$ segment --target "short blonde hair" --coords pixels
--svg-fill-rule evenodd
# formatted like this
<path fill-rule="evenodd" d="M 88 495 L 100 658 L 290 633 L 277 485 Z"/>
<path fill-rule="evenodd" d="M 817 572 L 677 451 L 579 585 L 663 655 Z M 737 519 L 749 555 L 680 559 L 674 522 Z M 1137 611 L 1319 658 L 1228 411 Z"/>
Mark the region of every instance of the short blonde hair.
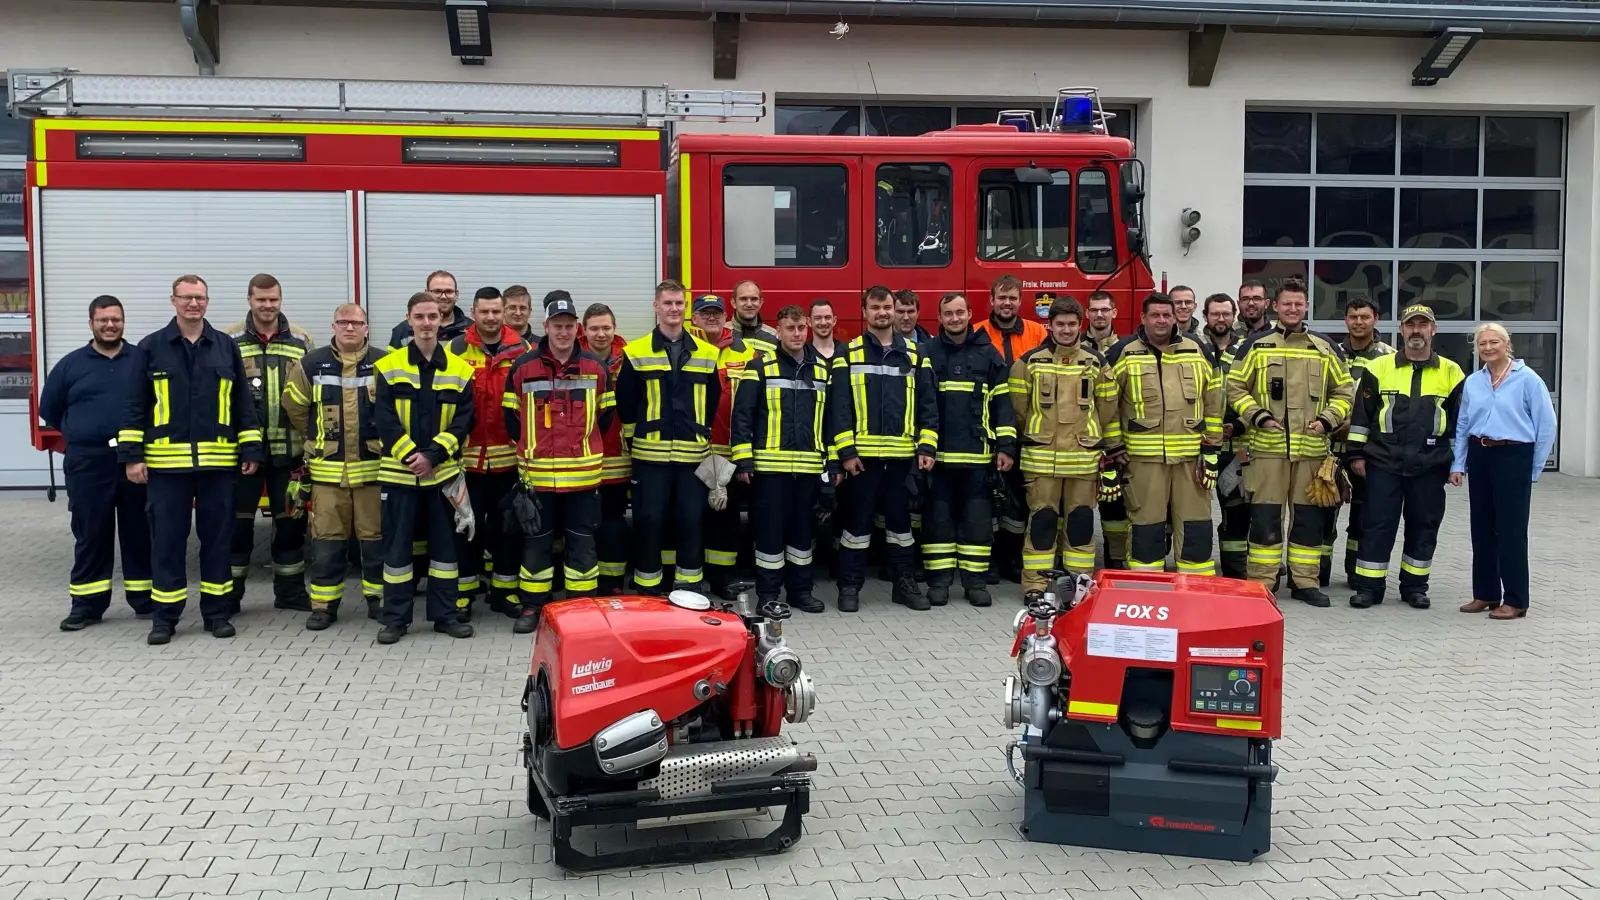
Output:
<path fill-rule="evenodd" d="M 1512 339 L 1506 328 L 1498 322 L 1485 322 L 1477 326 L 1473 334 L 1474 349 L 1482 335 L 1487 332 L 1499 336 L 1506 344 L 1508 353 L 1512 347 Z"/>
<path fill-rule="evenodd" d="M 364 321 L 366 317 L 365 309 L 357 303 L 350 302 L 339 305 L 336 309 L 334 315 L 335 321 L 348 313 L 357 312 L 361 313 Z"/>

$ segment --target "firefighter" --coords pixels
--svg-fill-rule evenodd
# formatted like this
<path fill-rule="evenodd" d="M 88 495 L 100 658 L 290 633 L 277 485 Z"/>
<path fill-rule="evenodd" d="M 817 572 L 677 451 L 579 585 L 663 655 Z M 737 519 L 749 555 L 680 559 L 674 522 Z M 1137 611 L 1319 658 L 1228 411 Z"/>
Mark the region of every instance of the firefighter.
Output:
<path fill-rule="evenodd" d="M 1272 323 L 1269 315 L 1271 304 L 1265 287 L 1261 282 L 1254 280 L 1245 280 L 1238 289 L 1238 316 L 1236 326 L 1237 337 L 1241 341 L 1261 331 L 1271 329 Z"/>
<path fill-rule="evenodd" d="M 1372 360 L 1395 354 L 1397 350 L 1376 337 L 1375 328 L 1379 312 L 1376 304 L 1369 298 L 1362 296 L 1349 300 L 1345 310 L 1346 338 L 1340 344 L 1353 384 L 1353 390 L 1359 392 L 1364 370 Z M 1355 571 L 1362 532 L 1363 509 L 1365 501 L 1365 480 L 1349 463 L 1348 433 L 1352 420 L 1335 432 L 1332 451 L 1340 457 L 1349 481 L 1349 521 L 1347 525 L 1344 564 L 1347 583 L 1355 587 Z M 1331 580 L 1331 561 L 1337 533 L 1338 507 L 1327 509 L 1321 551 L 1320 586 L 1329 587 Z"/>
<path fill-rule="evenodd" d="M 744 279 L 733 287 L 733 313 L 732 332 L 755 354 L 776 352 L 779 341 L 778 331 L 762 321 L 761 314 L 763 295 L 756 282 Z"/>
<path fill-rule="evenodd" d="M 296 488 L 307 479 L 303 470 L 303 434 L 291 428 L 280 404 L 289 374 L 315 345 L 307 331 L 291 324 L 281 311 L 282 287 L 271 274 L 259 274 L 250 279 L 247 290 L 248 318 L 225 329 L 240 349 L 256 414 L 264 435 L 265 461 L 255 473 L 238 479 L 234 505 L 237 520 L 233 532 L 230 560 L 233 588 L 230 597 L 231 613 L 238 614 L 248 578 L 253 545 L 255 519 L 263 504 L 272 524 L 271 552 L 275 609 L 310 611 L 305 584 L 305 519 L 284 514 L 292 482 Z"/>
<path fill-rule="evenodd" d="M 530 322 L 532 307 L 531 294 L 526 286 L 518 284 L 507 287 L 503 293 L 504 309 L 504 325 L 512 329 L 525 344 L 530 347 L 536 343 L 538 338 Z"/>
<path fill-rule="evenodd" d="M 711 420 L 721 400 L 717 374 L 718 350 L 715 344 L 696 338 L 684 328 L 685 287 L 669 279 L 657 285 L 653 305 L 658 324 L 649 333 L 626 344 L 616 387 L 616 404 L 633 460 L 631 484 L 635 535 L 634 582 L 643 593 L 659 595 L 663 588 L 663 551 L 670 517 L 673 537 L 676 585 L 698 591 L 704 578 L 705 551 L 701 533 L 709 490 L 697 475 L 697 468 L 709 456 Z"/>
<path fill-rule="evenodd" d="M 837 318 L 831 302 L 824 298 L 816 298 L 810 302 L 808 322 L 811 334 L 810 345 L 825 363 L 830 363 L 842 345 L 836 340 L 835 333 Z"/>
<path fill-rule="evenodd" d="M 1103 470 L 1098 507 L 1102 537 L 1104 568 L 1125 569 L 1130 528 L 1126 506 L 1121 493 L 1121 472 L 1113 466 Z M 1115 331 L 1115 298 L 1107 291 L 1097 290 L 1087 297 L 1088 327 L 1082 339 L 1087 346 L 1104 356 L 1121 338 Z"/>
<path fill-rule="evenodd" d="M 58 626 L 64 631 L 77 631 L 100 622 L 111 604 L 114 546 L 120 537 L 125 599 L 138 618 L 151 617 L 151 549 L 145 485 L 132 482 L 118 460 L 117 441 L 121 419 L 145 369 L 142 350 L 124 341 L 124 308 L 116 297 L 103 294 L 89 303 L 90 343 L 59 360 L 51 370 L 39 399 L 39 415 L 46 425 L 60 433 L 65 443 L 64 468 L 74 545 L 74 563 L 69 582 L 70 613 Z"/>
<path fill-rule="evenodd" d="M 938 410 L 931 367 L 926 357 L 893 328 L 894 298 L 888 288 L 874 285 L 863 293 L 863 319 L 868 333 L 849 342 L 831 364 L 828 411 L 831 450 L 842 464 L 845 514 L 839 559 L 838 605 L 841 612 L 857 612 L 874 517 L 883 511 L 895 602 L 916 610 L 927 610 L 930 605 L 913 576 L 913 540 L 905 485 L 914 458 L 917 470 L 931 471 L 938 443 Z"/>
<path fill-rule="evenodd" d="M 1194 289 L 1186 285 L 1179 285 L 1171 288 L 1167 293 L 1173 302 L 1176 318 L 1175 333 L 1198 340 L 1205 323 L 1195 315 L 1198 297 Z"/>
<path fill-rule="evenodd" d="M 1103 355 L 1080 340 L 1083 310 L 1074 298 L 1055 299 L 1047 311 L 1049 327 L 1047 341 L 1020 356 L 1009 371 L 1009 396 L 1019 437 L 1029 512 L 1022 558 L 1024 595 L 1045 589 L 1044 571 L 1056 568 L 1058 555 L 1066 572 L 1086 575 L 1094 570 L 1094 509 L 1098 493 L 1103 448 L 1118 435 L 1116 388 Z"/>
<path fill-rule="evenodd" d="M 600 487 L 603 475 L 603 437 L 613 415 L 615 402 L 605 364 L 593 354 L 577 347 L 580 324 L 574 302 L 557 299 L 545 308 L 543 340 L 516 358 L 503 386 L 503 423 L 508 433 L 515 436 L 521 485 L 512 505 L 524 523 L 520 586 L 524 597 L 515 633 L 531 633 L 536 629 L 543 607 L 550 601 L 554 580 L 554 539 L 556 527 L 563 529 L 563 584 L 569 595 L 590 594 L 597 589 L 600 570 L 595 538 L 601 515 Z"/>
<path fill-rule="evenodd" d="M 1237 415 L 1230 407 L 1224 410 L 1216 494 L 1221 513 L 1217 528 L 1219 547 L 1219 575 L 1242 580 L 1247 579 L 1249 507 L 1243 491 L 1243 468 L 1246 461 L 1241 454 L 1244 444 L 1242 427 Z M 1238 344 L 1243 341 L 1236 329 L 1236 310 L 1234 300 L 1224 292 L 1206 297 L 1203 311 L 1206 323 L 1200 336 L 1203 345 L 1209 350 L 1220 379 L 1224 385 Z"/>
<path fill-rule="evenodd" d="M 928 577 L 927 599 L 932 606 L 946 605 L 954 575 L 958 568 L 965 597 L 971 606 L 991 606 L 986 579 L 994 539 L 991 480 L 997 473 L 1002 477 L 1014 467 L 1017 455 L 1017 434 L 1009 389 L 1009 369 L 992 342 L 989 331 L 972 329 L 967 297 L 959 292 L 950 292 L 939 299 L 941 333 L 923 345 L 936 380 L 940 437 L 923 528 L 923 555 Z"/>
<path fill-rule="evenodd" d="M 990 314 L 983 320 L 974 324 L 974 329 L 986 333 L 1009 372 L 1024 354 L 1046 342 L 1048 334 L 1044 324 L 1022 318 L 1021 312 L 1022 283 L 1015 275 L 1003 274 L 992 282 L 990 290 Z M 997 511 L 998 526 L 994 539 L 987 582 L 993 584 L 1002 579 L 1021 581 L 1024 525 L 1028 515 L 1025 498 L 1024 473 L 1015 466 L 1000 474 L 1002 500 Z"/>
<path fill-rule="evenodd" d="M 465 333 L 474 324 L 458 307 L 459 292 L 456 277 L 447 271 L 437 270 L 429 274 L 425 282 L 426 292 L 434 297 L 440 307 L 442 319 L 438 330 L 437 341 L 446 344 Z M 412 340 L 414 329 L 408 317 L 393 329 L 389 345 L 390 349 L 400 349 Z"/>
<path fill-rule="evenodd" d="M 1105 357 L 1117 386 L 1120 427 L 1108 441 L 1108 454 L 1125 468 L 1128 480 L 1123 493 L 1131 524 L 1128 564 L 1129 569 L 1162 571 L 1165 567 L 1169 523 L 1179 572 L 1194 575 L 1215 575 L 1210 493 L 1219 472 L 1223 403 L 1221 382 L 1207 352 L 1197 339 L 1181 333 L 1171 296 L 1155 292 L 1143 299 L 1141 328 L 1115 345 Z"/>
<path fill-rule="evenodd" d="M 626 516 L 629 504 L 629 482 L 631 474 L 631 458 L 622 439 L 620 416 L 612 415 L 602 433 L 602 477 L 599 491 L 601 514 L 596 536 L 599 570 L 598 593 L 607 596 L 621 594 L 628 562 L 629 530 Z M 583 336 L 582 347 L 596 357 L 607 370 L 608 383 L 614 386 L 622 364 L 626 340 L 616 333 L 615 315 L 609 306 L 595 302 L 585 310 L 582 324 Z"/>
<path fill-rule="evenodd" d="M 827 446 L 823 438 L 829 373 L 827 364 L 807 342 L 806 314 L 797 306 L 788 306 L 777 312 L 778 348 L 774 353 L 761 355 L 749 365 L 735 400 L 731 426 L 732 454 L 740 481 L 752 485 L 751 530 L 755 533 L 756 591 L 761 602 L 777 600 L 781 588 L 789 606 L 805 612 L 821 613 L 825 605 L 813 596 L 814 506 L 827 461 Z"/>
<path fill-rule="evenodd" d="M 1249 464 L 1245 471 L 1245 490 L 1251 505 L 1248 577 L 1276 591 L 1285 538 L 1284 505 L 1292 508 L 1287 533 L 1289 574 L 1293 598 L 1318 608 L 1331 605 L 1318 585 L 1323 509 L 1310 502 L 1309 488 L 1330 450 L 1329 437 L 1349 418 L 1353 386 L 1336 345 L 1306 329 L 1307 297 L 1305 282 L 1291 277 L 1279 285 L 1273 302 L 1280 321 L 1269 330 L 1256 332 L 1239 347 L 1227 381 L 1229 403 L 1247 427 Z"/>
<path fill-rule="evenodd" d="M 143 369 L 129 397 L 117 439 L 118 459 L 125 464 L 128 481 L 147 485 L 147 507 L 151 528 L 154 607 L 148 644 L 169 644 L 184 610 L 187 594 L 187 545 L 191 521 L 200 540 L 200 612 L 205 630 L 220 638 L 233 638 L 229 552 L 234 524 L 233 499 L 240 474 L 254 475 L 265 454 L 242 356 L 237 345 L 204 318 L 209 305 L 208 286 L 198 275 L 183 275 L 172 283 L 171 298 L 176 314 L 171 323 L 141 340 Z"/>
<path fill-rule="evenodd" d="M 472 327 L 449 343 L 448 351 L 473 369 L 474 409 L 482 414 L 475 415 L 473 428 L 460 454 L 476 522 L 473 537 L 460 564 L 459 596 L 466 600 L 459 618 L 471 621 L 471 599 L 487 591 L 489 609 L 515 619 L 521 615 L 518 594 L 523 539 L 505 528 L 500 502 L 517 484 L 517 453 L 515 440 L 505 429 L 505 417 L 494 413 L 501 404 L 506 378 L 514 360 L 529 349 L 515 329 L 504 324 L 504 299 L 494 286 L 477 289 L 472 306 Z M 488 585 L 482 583 L 486 556 L 492 562 Z"/>
<path fill-rule="evenodd" d="M 841 530 L 841 518 L 836 514 L 838 489 L 830 477 L 822 481 L 816 496 L 815 510 L 817 535 L 816 545 L 833 578 L 837 578 L 837 555 Z M 837 316 L 831 302 L 825 298 L 815 298 L 810 302 L 808 322 L 811 335 L 809 343 L 830 372 L 832 359 L 843 349 L 844 343 L 836 339 Z"/>
<path fill-rule="evenodd" d="M 384 544 L 384 607 L 377 642 L 392 645 L 407 633 L 412 622 L 414 597 L 413 552 L 417 530 L 424 531 L 428 549 L 426 615 L 435 631 L 456 638 L 472 638 L 473 626 L 459 617 L 466 600 L 459 595 L 460 555 L 465 548 L 457 543 L 457 505 L 447 493 L 461 473 L 460 450 L 473 428 L 476 415 L 472 366 L 448 353 L 440 341 L 443 304 L 433 292 L 419 292 L 407 300 L 407 319 L 411 340 L 381 357 L 374 366 L 377 385 L 375 416 L 380 444 L 381 526 Z"/>
<path fill-rule="evenodd" d="M 894 293 L 894 329 L 909 342 L 919 347 L 932 339 L 932 335 L 919 324 L 920 306 L 920 298 L 914 290 L 902 289 Z"/>
<path fill-rule="evenodd" d="M 1382 603 L 1392 549 L 1402 515 L 1405 521 L 1399 587 L 1402 600 L 1416 609 L 1429 609 L 1428 585 L 1433 555 L 1445 508 L 1445 486 L 1450 474 L 1460 400 L 1466 375 L 1458 364 L 1433 350 L 1436 317 L 1430 306 L 1418 304 L 1407 307 L 1401 317 L 1402 351 L 1372 358 L 1362 367 L 1349 432 L 1349 466 L 1364 481 L 1368 501 L 1351 585 L 1355 592 L 1348 602 L 1357 609 Z"/>
<path fill-rule="evenodd" d="M 371 346 L 365 311 L 358 304 L 346 303 L 335 309 L 331 344 L 308 352 L 290 371 L 281 404 L 295 432 L 304 436 L 304 453 L 309 481 L 309 587 L 312 610 L 305 629 L 320 631 L 336 622 L 349 560 L 348 541 L 353 535 L 358 543 L 362 585 L 369 619 L 378 619 L 383 594 L 383 553 L 378 479 L 380 464 L 374 408 L 376 396 L 375 366 L 383 351 Z"/>
<path fill-rule="evenodd" d="M 717 370 L 719 400 L 711 425 L 710 454 L 731 462 L 730 433 L 732 408 L 738 383 L 761 352 L 756 344 L 746 344 L 736 328 L 726 327 L 727 315 L 725 302 L 715 294 L 705 294 L 693 300 L 691 334 L 717 347 Z M 749 496 L 744 482 L 730 482 L 722 508 L 709 508 L 704 515 L 703 524 L 707 584 L 709 589 L 720 596 L 727 596 L 727 587 L 734 579 L 741 557 L 749 558 L 753 551 L 753 535 L 741 526 L 741 510 Z M 673 564 L 670 538 L 666 545 L 669 556 L 668 565 Z"/>

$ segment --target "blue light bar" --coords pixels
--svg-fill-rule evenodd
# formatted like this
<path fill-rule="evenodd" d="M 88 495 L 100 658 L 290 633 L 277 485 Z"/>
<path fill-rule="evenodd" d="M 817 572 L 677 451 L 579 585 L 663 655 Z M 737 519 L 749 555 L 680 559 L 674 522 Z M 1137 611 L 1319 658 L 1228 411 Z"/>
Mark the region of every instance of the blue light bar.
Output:
<path fill-rule="evenodd" d="M 1002 120 L 1002 124 L 1010 125 L 1016 128 L 1020 132 L 1033 132 L 1033 125 L 1027 117 L 1017 117 L 1015 118 L 1009 118 Z"/>
<path fill-rule="evenodd" d="M 1084 96 L 1070 96 L 1063 98 L 1062 111 L 1062 127 L 1090 127 L 1094 126 L 1095 112 L 1093 98 Z"/>

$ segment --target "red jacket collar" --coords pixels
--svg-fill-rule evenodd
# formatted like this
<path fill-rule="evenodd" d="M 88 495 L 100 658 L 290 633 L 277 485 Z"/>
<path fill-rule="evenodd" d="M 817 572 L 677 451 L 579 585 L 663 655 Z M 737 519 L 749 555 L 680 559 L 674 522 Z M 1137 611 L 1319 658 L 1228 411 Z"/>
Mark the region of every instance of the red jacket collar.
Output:
<path fill-rule="evenodd" d="M 500 344 L 502 348 L 522 342 L 521 336 L 513 329 L 507 326 L 502 326 Z M 463 336 L 467 343 L 481 348 L 483 344 L 483 339 L 478 329 L 475 325 L 468 328 Z"/>

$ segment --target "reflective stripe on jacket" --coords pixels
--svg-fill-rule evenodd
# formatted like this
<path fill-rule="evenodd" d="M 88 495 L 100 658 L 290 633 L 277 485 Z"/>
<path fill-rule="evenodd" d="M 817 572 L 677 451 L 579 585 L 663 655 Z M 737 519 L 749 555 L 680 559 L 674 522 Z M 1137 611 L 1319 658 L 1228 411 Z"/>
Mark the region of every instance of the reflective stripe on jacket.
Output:
<path fill-rule="evenodd" d="M 374 366 L 377 379 L 376 415 L 383 456 L 380 463 L 380 481 L 387 484 L 425 488 L 442 484 L 461 472 L 460 449 L 472 428 L 475 416 L 472 368 L 439 345 L 431 358 L 423 358 L 413 342 L 382 356 Z M 405 462 L 412 454 L 419 452 L 433 464 L 433 471 L 424 477 L 415 476 Z"/>
<path fill-rule="evenodd" d="M 1368 361 L 1358 384 L 1349 433 L 1350 457 L 1366 459 L 1371 464 L 1403 477 L 1414 477 L 1430 470 L 1443 470 L 1451 464 L 1461 396 L 1466 375 L 1458 364 L 1435 353 L 1427 360 L 1414 363 L 1400 351 Z"/>
<path fill-rule="evenodd" d="M 937 391 L 930 362 L 896 332 L 887 347 L 869 333 L 852 340 L 831 362 L 828 410 L 831 451 L 843 462 L 856 457 L 881 458 L 909 458 L 915 455 L 935 456 L 939 442 Z"/>
<path fill-rule="evenodd" d="M 796 474 L 822 474 L 827 462 L 828 444 L 825 434 L 828 370 L 826 362 L 807 344 L 801 360 L 780 349 L 775 355 L 764 355 L 748 366 L 739 387 L 732 416 L 732 458 L 741 472 Z"/>
<path fill-rule="evenodd" d="M 677 366 L 669 359 L 666 341 L 658 328 L 626 345 L 616 387 L 616 405 L 623 424 L 623 438 L 629 442 L 634 461 L 661 463 L 699 463 L 709 454 L 711 422 L 721 398 L 717 373 L 719 348 L 685 330 L 682 338 L 684 355 Z"/>
<path fill-rule="evenodd" d="M 1362 374 L 1369 362 L 1378 358 L 1396 353 L 1397 349 L 1375 338 L 1368 346 L 1359 350 L 1355 349 L 1347 338 L 1338 345 L 1346 363 L 1353 385 L 1353 392 L 1359 392 L 1361 388 Z M 1335 433 L 1332 443 L 1332 451 L 1336 454 L 1345 456 L 1348 452 L 1348 430 L 1352 419 L 1347 419 L 1345 424 Z"/>
<path fill-rule="evenodd" d="M 1052 477 L 1096 477 L 1099 473 L 1103 447 L 1119 438 L 1116 385 L 1103 356 L 1082 341 L 1067 347 L 1050 340 L 1020 357 L 1010 370 L 1010 398 L 1022 445 L 1020 464 L 1023 473 Z"/>
<path fill-rule="evenodd" d="M 602 435 L 603 458 L 602 471 L 602 484 L 627 483 L 631 476 L 631 456 L 622 437 L 622 424 L 618 415 L 608 416 Z M 607 369 L 608 383 L 614 392 L 618 374 L 621 369 L 626 342 L 619 336 L 613 339 L 611 353 L 607 359 L 602 360 L 602 365 Z"/>
<path fill-rule="evenodd" d="M 174 317 L 167 326 L 145 337 L 138 346 L 144 355 L 140 386 L 130 394 L 117 437 L 118 460 L 124 463 L 144 462 L 151 470 L 180 471 L 233 468 L 246 461 L 264 462 L 262 438 L 238 346 L 223 333 L 204 322 L 199 339 L 191 343 L 183 336 Z"/>
<path fill-rule="evenodd" d="M 952 465 L 992 465 L 996 452 L 1017 458 L 1017 434 L 1009 384 L 1009 370 L 986 331 L 969 329 L 963 341 L 956 343 L 944 330 L 924 343 L 921 348 L 927 356 L 937 385 L 939 442 L 936 458 L 939 462 Z"/>
<path fill-rule="evenodd" d="M 1143 328 L 1116 344 L 1106 356 L 1117 386 L 1119 411 L 1119 439 L 1110 442 L 1125 449 L 1129 457 L 1171 463 L 1191 461 L 1200 455 L 1202 444 L 1220 447 L 1223 405 L 1222 382 L 1207 353 L 1196 338 L 1176 334 L 1164 349 L 1148 343 Z"/>
<path fill-rule="evenodd" d="M 512 328 L 502 326 L 500 337 L 500 350 L 491 358 L 484 349 L 482 336 L 475 326 L 450 342 L 449 352 L 469 365 L 474 371 L 474 408 L 484 413 L 475 417 L 474 426 L 462 451 L 462 463 L 467 472 L 480 473 L 509 471 L 517 466 L 517 453 L 515 441 L 507 431 L 503 417 L 493 412 L 501 405 L 506 379 L 514 360 L 530 349 Z"/>
<path fill-rule="evenodd" d="M 504 425 L 508 433 L 515 434 L 518 467 L 524 483 L 540 491 L 570 492 L 595 488 L 601 483 L 603 471 L 603 433 L 613 417 L 615 399 L 605 365 L 591 353 L 575 349 L 566 362 L 558 361 L 548 349 L 548 339 L 541 339 L 536 348 L 520 355 L 513 363 L 503 389 Z"/>
<path fill-rule="evenodd" d="M 290 373 L 282 398 L 282 407 L 296 431 L 305 435 L 303 453 L 312 482 L 349 488 L 377 482 L 382 454 L 375 415 L 376 391 L 375 366 L 383 352 L 366 344 L 347 355 L 331 345 L 310 351 Z"/>
<path fill-rule="evenodd" d="M 315 345 L 313 338 L 305 330 L 291 324 L 281 313 L 271 337 L 264 337 L 257 328 L 253 316 L 227 327 L 225 331 L 239 347 L 258 422 L 262 429 L 267 459 L 276 465 L 286 465 L 300 458 L 304 433 L 292 430 L 284 418 L 280 402 L 290 372 Z"/>
<path fill-rule="evenodd" d="M 1275 458 L 1316 459 L 1330 454 L 1330 435 L 1349 419 L 1354 386 L 1337 346 L 1325 336 L 1299 328 L 1288 332 L 1281 324 L 1255 334 L 1240 347 L 1227 379 L 1228 403 L 1248 426 L 1248 445 L 1252 455 Z M 1266 430 L 1259 426 L 1269 418 L 1277 420 L 1283 430 Z M 1322 435 L 1308 430 L 1313 421 L 1323 422 Z"/>

